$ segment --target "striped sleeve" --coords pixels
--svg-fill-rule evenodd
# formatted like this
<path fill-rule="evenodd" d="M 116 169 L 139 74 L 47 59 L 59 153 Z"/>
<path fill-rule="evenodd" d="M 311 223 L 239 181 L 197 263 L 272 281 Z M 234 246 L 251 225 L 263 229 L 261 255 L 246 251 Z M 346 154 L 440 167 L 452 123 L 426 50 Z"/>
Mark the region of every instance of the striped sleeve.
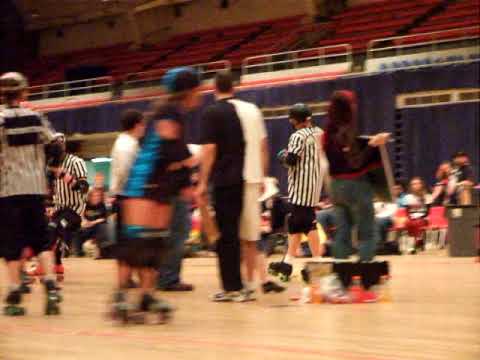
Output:
<path fill-rule="evenodd" d="M 73 166 L 73 174 L 77 179 L 86 178 L 87 178 L 87 170 L 86 165 L 83 159 L 77 158 L 74 163 Z"/>
<path fill-rule="evenodd" d="M 295 154 L 299 156 L 303 153 L 305 145 L 305 139 L 298 132 L 293 134 L 290 138 L 287 151 L 290 153 Z"/>

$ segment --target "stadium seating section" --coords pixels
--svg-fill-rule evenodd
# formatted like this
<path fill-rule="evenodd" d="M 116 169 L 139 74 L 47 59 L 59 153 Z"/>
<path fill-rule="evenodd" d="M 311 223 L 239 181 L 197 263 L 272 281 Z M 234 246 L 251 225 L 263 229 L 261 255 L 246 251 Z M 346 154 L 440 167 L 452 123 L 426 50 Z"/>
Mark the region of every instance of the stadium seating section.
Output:
<path fill-rule="evenodd" d="M 318 36 L 313 45 L 319 47 L 342 44 L 350 44 L 355 54 L 364 52 L 370 40 L 393 36 L 411 34 L 420 34 L 409 39 L 408 42 L 420 42 L 426 40 L 420 33 L 451 29 L 444 37 L 458 37 L 470 33 L 454 29 L 480 25 L 480 0 L 390 0 L 379 3 L 362 5 L 350 8 L 325 22 L 314 24 L 308 22 L 306 16 L 298 16 L 178 35 L 171 38 L 165 42 L 137 50 L 133 50 L 131 44 L 125 43 L 103 48 L 88 49 L 71 53 L 41 58 L 25 65 L 26 72 L 34 85 L 59 82 L 63 81 L 66 70 L 86 65 L 104 67 L 110 75 L 116 78 L 125 78 L 128 74 L 155 70 L 161 72 L 167 68 L 180 65 L 206 63 L 219 60 L 229 60 L 237 69 L 245 58 L 263 54 L 296 49 L 305 32 L 315 32 Z M 478 34 L 478 28 L 470 31 Z"/>

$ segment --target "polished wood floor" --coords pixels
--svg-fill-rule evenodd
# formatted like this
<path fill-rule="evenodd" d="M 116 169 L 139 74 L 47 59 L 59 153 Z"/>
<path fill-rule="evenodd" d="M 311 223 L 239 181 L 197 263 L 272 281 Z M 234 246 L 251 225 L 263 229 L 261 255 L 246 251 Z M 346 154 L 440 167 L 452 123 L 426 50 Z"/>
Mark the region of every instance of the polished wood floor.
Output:
<path fill-rule="evenodd" d="M 176 315 L 170 325 L 117 327 L 105 319 L 106 305 L 113 287 L 114 263 L 110 261 L 96 261 L 88 259 L 70 259 L 66 261 L 67 274 L 64 290 L 65 301 L 62 316 L 45 318 L 42 314 L 43 296 L 41 288 L 36 284 L 33 294 L 27 297 L 28 316 L 14 319 L 0 316 L 0 360 L 149 360 L 153 359 L 184 360 L 245 360 L 475 360 L 480 360 L 480 265 L 471 258 L 449 258 L 442 254 L 424 254 L 392 258 L 393 279 L 391 287 L 394 302 L 362 305 L 300 305 L 285 307 L 272 307 L 273 300 L 263 298 L 255 303 L 241 304 L 215 304 L 208 301 L 208 296 L 218 288 L 215 259 L 187 259 L 183 278 L 196 284 L 194 293 L 164 294 L 165 298 L 179 306 Z M 5 270 L 3 266 L 0 270 L 2 298 L 5 294 Z"/>

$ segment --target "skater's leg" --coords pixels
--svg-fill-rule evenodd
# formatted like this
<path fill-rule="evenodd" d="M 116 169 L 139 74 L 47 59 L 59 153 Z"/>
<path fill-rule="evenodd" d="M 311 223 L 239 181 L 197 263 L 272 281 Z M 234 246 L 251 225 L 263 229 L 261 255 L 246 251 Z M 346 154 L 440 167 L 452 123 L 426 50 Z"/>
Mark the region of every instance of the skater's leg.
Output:
<path fill-rule="evenodd" d="M 335 235 L 333 247 L 333 254 L 334 258 L 339 259 L 348 259 L 352 252 L 352 245 L 351 236 L 353 224 L 353 220 L 350 211 L 348 207 L 341 205 L 336 205 L 335 207 L 337 223 L 337 229 Z"/>
<path fill-rule="evenodd" d="M 260 281 L 262 284 L 266 283 L 268 280 L 267 266 L 265 254 L 261 251 L 257 251 L 256 262 L 256 270 L 257 270 Z"/>
<path fill-rule="evenodd" d="M 246 280 L 248 286 L 253 288 L 254 280 L 254 276 L 256 268 L 257 252 L 256 246 L 256 242 L 254 241 L 242 240 L 242 258 L 245 266 Z"/>
<path fill-rule="evenodd" d="M 320 242 L 320 240 L 317 229 L 316 229 L 309 232 L 308 235 L 309 246 L 313 257 L 316 258 L 322 257 L 325 251 L 324 247 Z"/>
<path fill-rule="evenodd" d="M 117 262 L 118 270 L 118 285 L 119 289 L 123 289 L 128 288 L 130 279 L 131 279 L 132 274 L 132 270 L 130 266 L 124 262 L 123 261 L 119 261 Z"/>
<path fill-rule="evenodd" d="M 356 186 L 356 182 L 347 180 L 333 179 L 331 184 L 332 200 L 334 205 L 336 226 L 336 230 L 332 249 L 334 258 L 339 259 L 348 259 L 352 253 L 352 241 L 353 215 L 351 210 L 354 199 L 353 192 Z"/>
<path fill-rule="evenodd" d="M 181 266 L 184 254 L 184 246 L 185 242 L 189 237 L 191 226 L 191 220 L 190 211 L 188 203 L 179 197 L 172 202 L 173 208 L 174 207 L 172 221 L 170 228 L 171 232 L 169 242 L 169 256 L 159 269 L 159 274 L 157 283 L 157 287 L 161 289 L 182 290 L 193 290 L 193 286 L 189 284 L 185 284 L 181 282 L 180 273 L 181 275 Z"/>
<path fill-rule="evenodd" d="M 21 281 L 21 277 L 20 273 L 21 267 L 21 262 L 20 260 L 8 261 L 7 259 L 7 265 L 9 282 L 11 288 L 16 288 L 20 287 Z"/>
<path fill-rule="evenodd" d="M 296 256 L 301 243 L 301 241 L 303 234 L 299 233 L 295 233 L 297 234 L 290 234 L 288 237 L 288 245 L 287 254 L 285 257 L 284 261 L 290 264 L 292 264 L 293 261 Z"/>

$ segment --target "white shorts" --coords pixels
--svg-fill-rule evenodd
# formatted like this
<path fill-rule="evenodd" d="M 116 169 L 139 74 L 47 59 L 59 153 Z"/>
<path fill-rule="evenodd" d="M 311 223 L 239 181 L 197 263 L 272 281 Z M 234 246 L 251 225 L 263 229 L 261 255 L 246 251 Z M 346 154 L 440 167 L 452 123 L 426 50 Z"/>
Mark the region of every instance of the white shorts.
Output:
<path fill-rule="evenodd" d="M 261 184 L 251 184 L 245 183 L 244 187 L 243 206 L 241 215 L 239 235 L 241 240 L 254 241 L 260 240 L 261 236 L 261 204 L 259 201 L 261 194 Z"/>

